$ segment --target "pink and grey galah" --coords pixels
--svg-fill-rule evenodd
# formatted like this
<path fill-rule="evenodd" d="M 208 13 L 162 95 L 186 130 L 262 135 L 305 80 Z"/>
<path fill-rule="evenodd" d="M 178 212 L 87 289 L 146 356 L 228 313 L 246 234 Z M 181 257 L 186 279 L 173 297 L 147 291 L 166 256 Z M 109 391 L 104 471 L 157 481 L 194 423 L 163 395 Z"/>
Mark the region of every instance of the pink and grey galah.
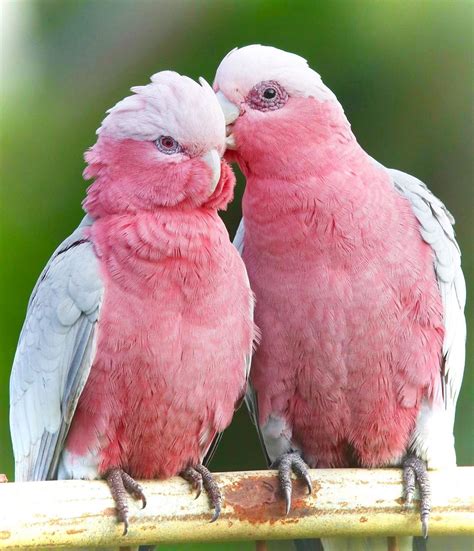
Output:
<path fill-rule="evenodd" d="M 254 335 L 253 298 L 244 266 L 217 211 L 225 208 L 232 197 L 235 180 L 231 169 L 222 158 L 225 146 L 225 118 L 210 86 L 166 70 L 153 76 L 149 85 L 132 88 L 133 93 L 111 109 L 100 127 L 96 144 L 86 153 L 85 179 L 94 179 L 83 205 L 87 214 L 75 232 L 60 245 L 42 273 L 30 299 L 13 366 L 11 378 L 11 429 L 16 465 L 15 480 L 84 479 L 106 478 L 116 503 L 118 520 L 129 526 L 127 493 L 145 502 L 145 497 L 135 478 L 164 478 L 180 474 L 199 490 L 204 486 L 215 509 L 214 520 L 219 514 L 222 502 L 219 488 L 203 463 L 220 433 L 230 424 L 235 407 L 245 392 Z"/>
<path fill-rule="evenodd" d="M 270 47 L 255 45 L 233 50 L 220 63 L 213 86 L 225 113 L 228 132 L 229 159 L 237 161 L 246 178 L 242 219 L 235 241 L 244 259 L 256 301 L 255 320 L 263 335 L 253 360 L 248 401 L 270 463 L 277 464 L 288 511 L 291 503 L 291 469 L 311 486 L 307 468 L 403 466 L 406 502 L 412 503 L 416 482 L 421 490 L 421 515 L 423 534 L 427 533 L 430 505 L 427 469 L 455 465 L 453 426 L 456 402 L 463 376 L 466 328 L 464 315 L 465 287 L 451 214 L 420 180 L 399 171 L 385 168 L 369 156 L 357 142 L 338 100 L 302 57 Z"/>

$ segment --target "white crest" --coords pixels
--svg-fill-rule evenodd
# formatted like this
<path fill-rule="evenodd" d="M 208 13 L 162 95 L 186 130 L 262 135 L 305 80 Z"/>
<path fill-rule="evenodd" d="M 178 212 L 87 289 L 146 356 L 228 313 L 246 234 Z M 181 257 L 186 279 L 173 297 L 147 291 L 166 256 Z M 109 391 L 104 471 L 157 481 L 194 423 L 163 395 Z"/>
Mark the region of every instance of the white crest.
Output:
<path fill-rule="evenodd" d="M 131 139 L 145 141 L 153 141 L 163 135 L 171 136 L 181 144 L 197 152 L 216 148 L 224 150 L 225 126 L 224 118 L 216 98 L 210 86 L 202 78 L 201 85 L 189 78 L 172 71 L 163 71 L 152 75 L 150 84 L 143 86 L 136 86 L 131 89 L 134 94 L 123 99 L 107 111 L 108 115 L 97 132 L 101 136 L 107 136 L 117 139 Z"/>
<path fill-rule="evenodd" d="M 306 60 L 300 56 L 269 46 L 252 45 L 241 48 L 236 48 L 226 55 L 217 69 L 215 83 L 231 101 L 241 101 L 255 85 L 262 81 L 269 80 L 274 80 L 278 82 L 292 95 L 306 97 L 314 97 L 320 100 L 337 100 L 331 90 L 324 85 L 319 74 L 310 68 Z"/>

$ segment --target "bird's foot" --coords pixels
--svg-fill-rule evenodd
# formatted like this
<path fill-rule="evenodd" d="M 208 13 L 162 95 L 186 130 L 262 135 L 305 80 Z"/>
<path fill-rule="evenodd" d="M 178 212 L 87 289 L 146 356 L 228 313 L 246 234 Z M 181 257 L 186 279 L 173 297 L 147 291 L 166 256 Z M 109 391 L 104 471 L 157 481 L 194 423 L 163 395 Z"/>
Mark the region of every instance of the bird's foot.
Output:
<path fill-rule="evenodd" d="M 180 473 L 180 476 L 192 484 L 197 493 L 196 498 L 200 495 L 203 488 L 208 496 L 214 510 L 214 513 L 210 522 L 216 521 L 220 514 L 222 503 L 222 495 L 218 486 L 209 470 L 201 464 L 199 464 L 192 467 L 189 467 Z"/>
<path fill-rule="evenodd" d="M 403 462 L 403 478 L 404 494 L 406 506 L 412 506 L 416 484 L 418 484 L 420 495 L 420 517 L 422 525 L 422 534 L 425 539 L 428 535 L 428 526 L 431 507 L 431 490 L 426 463 L 414 455 L 408 455 Z"/>
<path fill-rule="evenodd" d="M 291 472 L 294 472 L 297 476 L 305 481 L 308 489 L 308 494 L 311 494 L 312 490 L 312 484 L 308 467 L 298 452 L 292 452 L 281 455 L 272 465 L 273 468 L 278 468 L 278 473 L 281 490 L 285 498 L 286 506 L 286 514 L 288 514 L 291 508 L 292 485 L 291 476 Z"/>
<path fill-rule="evenodd" d="M 195 500 L 199 497 L 202 491 L 203 487 L 203 480 L 201 475 L 198 471 L 191 467 L 188 467 L 180 473 L 181 477 L 191 484 L 196 493 Z"/>
<path fill-rule="evenodd" d="M 120 468 L 113 468 L 106 473 L 105 478 L 110 489 L 111 493 L 116 505 L 117 515 L 118 521 L 124 523 L 124 528 L 123 535 L 127 535 L 129 523 L 128 516 L 128 494 L 130 494 L 133 498 L 142 500 L 142 508 L 146 507 L 146 498 L 140 485 L 129 475 Z"/>

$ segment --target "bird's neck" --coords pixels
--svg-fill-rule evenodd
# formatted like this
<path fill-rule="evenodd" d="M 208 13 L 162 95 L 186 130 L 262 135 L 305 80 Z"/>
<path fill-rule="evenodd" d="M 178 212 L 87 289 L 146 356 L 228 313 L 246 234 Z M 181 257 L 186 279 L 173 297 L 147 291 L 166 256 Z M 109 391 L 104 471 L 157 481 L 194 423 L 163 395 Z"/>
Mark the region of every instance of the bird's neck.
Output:
<path fill-rule="evenodd" d="M 105 216 L 96 220 L 90 229 L 90 237 L 94 244 L 99 258 L 106 263 L 121 266 L 137 264 L 152 270 L 155 265 L 166 263 L 170 265 L 192 263 L 194 266 L 204 264 L 208 261 L 210 251 L 219 247 L 229 237 L 224 225 L 215 210 L 203 208 L 188 210 L 168 208 L 162 208 L 152 212 L 147 211 Z"/>
<path fill-rule="evenodd" d="M 336 148 L 332 142 L 317 144 L 302 155 L 307 159 L 288 158 L 286 169 L 281 169 L 282 158 L 277 152 L 273 157 L 269 156 L 267 165 L 269 170 L 265 172 L 255 171 L 250 163 L 243 163 L 243 170 L 247 178 L 243 206 L 245 217 L 257 210 L 260 214 L 267 213 L 271 217 L 293 211 L 311 211 L 315 209 L 326 209 L 333 210 L 331 206 L 343 208 L 347 201 L 362 201 L 368 190 L 378 187 L 380 181 L 388 178 L 384 170 L 367 155 L 354 138 L 339 143 Z M 271 170 L 271 166 L 279 166 L 275 172 Z"/>
<path fill-rule="evenodd" d="M 276 248 L 283 243 L 289 247 L 318 235 L 318 239 L 337 242 L 339 236 L 342 240 L 346 235 L 354 239 L 370 238 L 374 219 L 382 221 L 393 217 L 396 193 L 385 170 L 374 162 L 360 147 L 354 139 L 334 154 L 328 154 L 314 170 L 303 174 L 295 172 L 293 177 L 284 178 L 268 177 L 262 178 L 249 173 L 243 200 L 243 213 L 247 228 L 267 242 L 268 247 L 272 242 Z"/>

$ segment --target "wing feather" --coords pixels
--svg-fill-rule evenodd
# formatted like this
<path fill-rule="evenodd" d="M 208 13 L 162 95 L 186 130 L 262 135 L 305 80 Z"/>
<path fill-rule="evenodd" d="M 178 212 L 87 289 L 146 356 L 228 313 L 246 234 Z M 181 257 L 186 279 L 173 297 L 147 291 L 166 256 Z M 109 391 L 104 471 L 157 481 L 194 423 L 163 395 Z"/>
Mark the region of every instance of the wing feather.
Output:
<path fill-rule="evenodd" d="M 238 252 L 239 252 L 241 256 L 243 252 L 244 242 L 245 230 L 244 219 L 242 218 L 237 230 L 233 241 L 233 245 L 237 248 Z"/>
<path fill-rule="evenodd" d="M 93 361 L 96 329 L 103 292 L 98 263 L 92 245 L 84 235 L 84 229 L 93 222 L 86 216 L 78 229 L 58 247 L 40 276 L 30 298 L 14 361 L 10 383 L 10 424 L 16 465 L 15 480 L 43 480 L 55 477 L 60 454 L 80 395 L 87 379 Z"/>
<path fill-rule="evenodd" d="M 439 199 L 432 194 L 424 183 L 414 177 L 397 170 L 389 169 L 395 188 L 408 199 L 419 222 L 421 234 L 424 240 L 432 247 L 434 255 L 434 267 L 444 308 L 444 317 L 445 335 L 443 345 L 444 364 L 440 367 L 443 380 L 445 406 L 454 421 L 454 413 L 463 377 L 465 358 L 466 324 L 464 312 L 466 296 L 466 287 L 461 265 L 461 252 L 456 240 L 453 226 L 454 218 Z"/>

